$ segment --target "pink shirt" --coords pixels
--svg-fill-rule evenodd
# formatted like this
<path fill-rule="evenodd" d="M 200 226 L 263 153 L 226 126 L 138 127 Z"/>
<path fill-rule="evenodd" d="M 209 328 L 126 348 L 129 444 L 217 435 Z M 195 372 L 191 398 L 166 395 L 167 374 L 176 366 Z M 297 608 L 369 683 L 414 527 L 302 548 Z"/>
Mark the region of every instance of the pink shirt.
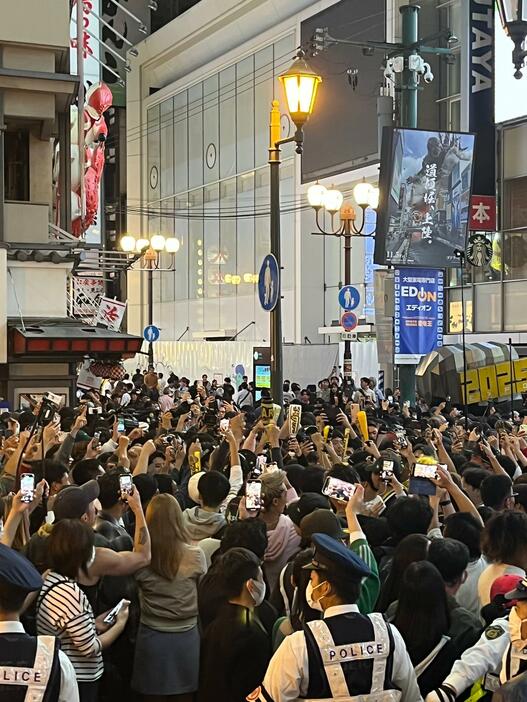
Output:
<path fill-rule="evenodd" d="M 162 412 L 166 412 L 173 408 L 174 406 L 173 398 L 169 395 L 168 394 L 166 395 L 162 395 L 159 399 L 159 405 Z"/>

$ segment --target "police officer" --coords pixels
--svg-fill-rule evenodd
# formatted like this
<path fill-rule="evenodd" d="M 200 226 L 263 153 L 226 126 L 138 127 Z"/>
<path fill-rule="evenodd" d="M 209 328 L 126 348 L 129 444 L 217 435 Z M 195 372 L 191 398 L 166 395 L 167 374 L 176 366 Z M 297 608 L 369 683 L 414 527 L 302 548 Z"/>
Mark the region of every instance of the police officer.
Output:
<path fill-rule="evenodd" d="M 7 546 L 0 544 L 0 701 L 5 702 L 23 702 L 27 700 L 34 702 L 79 702 L 79 696 L 75 673 L 72 664 L 64 653 L 59 650 L 58 640 L 53 637 L 44 636 L 34 637 L 26 634 L 19 618 L 28 594 L 42 588 L 42 579 L 38 572 L 28 560 Z"/>
<path fill-rule="evenodd" d="M 386 623 L 381 614 L 361 615 L 355 603 L 359 596 L 362 577 L 370 575 L 369 568 L 356 554 L 328 535 L 315 533 L 311 538 L 316 550 L 313 559 L 305 568 L 311 570 L 311 578 L 306 591 L 306 598 L 311 607 L 323 611 L 324 619 L 307 623 L 303 631 L 296 632 L 286 638 L 271 660 L 258 699 L 267 702 L 290 702 L 303 699 L 371 702 L 422 702 L 414 670 L 401 635 L 392 625 Z"/>
<path fill-rule="evenodd" d="M 497 618 L 485 630 L 478 642 L 464 653 L 454 665 L 451 672 L 440 687 L 427 695 L 426 702 L 455 702 L 458 695 L 481 678 L 483 682 L 482 688 L 485 692 L 492 693 L 502 685 L 527 672 L 527 578 L 518 578 L 514 589 L 505 594 L 505 600 L 515 602 L 508 617 Z M 506 578 L 517 577 L 508 575 L 501 577 Z"/>

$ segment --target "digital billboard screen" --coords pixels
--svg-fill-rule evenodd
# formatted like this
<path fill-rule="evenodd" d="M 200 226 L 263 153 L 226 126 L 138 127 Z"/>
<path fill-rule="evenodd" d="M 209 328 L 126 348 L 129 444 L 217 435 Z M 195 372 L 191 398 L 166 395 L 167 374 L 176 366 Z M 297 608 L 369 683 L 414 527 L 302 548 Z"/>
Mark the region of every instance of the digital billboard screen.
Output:
<path fill-rule="evenodd" d="M 426 266 L 434 268 L 454 267 L 460 264 L 454 253 L 456 249 L 465 249 L 472 184 L 475 135 L 468 133 L 442 132 L 400 128 L 384 128 L 379 183 L 380 193 L 374 262 L 378 264 L 400 266 Z"/>

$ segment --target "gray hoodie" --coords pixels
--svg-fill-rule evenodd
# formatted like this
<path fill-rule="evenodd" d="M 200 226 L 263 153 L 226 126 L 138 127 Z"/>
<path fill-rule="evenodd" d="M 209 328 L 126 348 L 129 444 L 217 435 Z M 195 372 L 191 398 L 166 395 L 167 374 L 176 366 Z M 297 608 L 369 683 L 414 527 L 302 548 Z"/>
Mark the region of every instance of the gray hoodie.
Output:
<path fill-rule="evenodd" d="M 218 512 L 209 512 L 199 507 L 187 508 L 183 513 L 184 523 L 193 544 L 196 544 L 203 539 L 213 536 L 218 532 L 226 525 L 226 521 L 224 515 Z"/>

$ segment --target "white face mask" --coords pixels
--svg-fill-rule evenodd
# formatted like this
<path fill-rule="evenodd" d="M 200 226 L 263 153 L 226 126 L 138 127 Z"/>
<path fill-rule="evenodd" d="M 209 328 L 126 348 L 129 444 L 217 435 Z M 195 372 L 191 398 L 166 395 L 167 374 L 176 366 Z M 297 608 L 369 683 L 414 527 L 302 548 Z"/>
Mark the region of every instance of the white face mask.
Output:
<path fill-rule="evenodd" d="M 250 583 L 250 587 L 248 586 L 249 593 L 253 599 L 255 606 L 256 607 L 260 606 L 264 600 L 266 592 L 266 586 L 264 582 L 259 580 L 252 579 L 248 582 Z"/>
<path fill-rule="evenodd" d="M 312 596 L 313 591 L 322 585 L 326 580 L 314 587 L 310 579 L 306 588 L 306 599 L 308 606 L 312 609 L 323 612 L 323 608 L 321 602 L 322 597 L 315 601 Z"/>

